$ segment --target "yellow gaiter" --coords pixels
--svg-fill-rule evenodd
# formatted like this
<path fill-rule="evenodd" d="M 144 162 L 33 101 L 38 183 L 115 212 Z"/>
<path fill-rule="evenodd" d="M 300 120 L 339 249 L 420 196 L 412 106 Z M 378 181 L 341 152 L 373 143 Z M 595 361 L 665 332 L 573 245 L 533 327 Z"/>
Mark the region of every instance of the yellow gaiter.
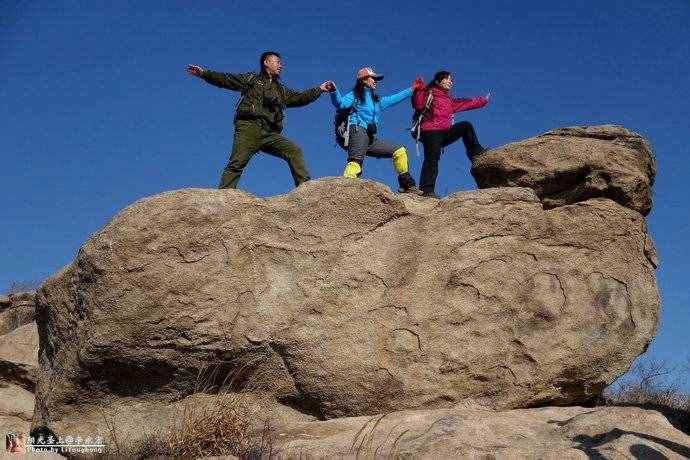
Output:
<path fill-rule="evenodd" d="M 392 160 L 395 171 L 399 174 L 402 174 L 408 172 L 408 166 L 407 153 L 405 147 L 401 147 L 393 152 Z"/>
<path fill-rule="evenodd" d="M 349 178 L 357 178 L 361 172 L 361 166 L 356 162 L 348 162 L 344 171 L 343 176 Z"/>

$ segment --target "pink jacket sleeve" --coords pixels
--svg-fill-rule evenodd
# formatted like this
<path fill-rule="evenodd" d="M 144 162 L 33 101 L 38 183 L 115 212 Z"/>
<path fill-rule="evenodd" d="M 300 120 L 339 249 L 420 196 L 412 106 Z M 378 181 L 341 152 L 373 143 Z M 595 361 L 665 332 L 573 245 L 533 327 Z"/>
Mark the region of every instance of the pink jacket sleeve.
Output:
<path fill-rule="evenodd" d="M 453 112 L 457 112 L 466 111 L 483 107 L 488 104 L 488 99 L 482 95 L 478 97 L 470 98 L 461 98 L 453 99 Z"/>
<path fill-rule="evenodd" d="M 420 90 L 418 90 L 413 93 L 413 105 L 416 110 L 423 110 L 426 103 L 426 99 L 427 91 L 424 89 Z"/>

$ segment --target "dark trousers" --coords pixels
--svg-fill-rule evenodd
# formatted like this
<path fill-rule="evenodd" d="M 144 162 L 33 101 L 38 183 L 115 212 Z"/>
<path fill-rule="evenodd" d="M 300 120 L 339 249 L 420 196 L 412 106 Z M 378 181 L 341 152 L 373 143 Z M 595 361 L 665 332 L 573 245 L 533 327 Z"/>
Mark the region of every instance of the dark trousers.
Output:
<path fill-rule="evenodd" d="M 468 158 L 472 159 L 472 157 L 482 151 L 483 147 L 479 143 L 474 129 L 471 123 L 467 121 L 462 121 L 452 125 L 448 130 L 428 131 L 422 131 L 420 139 L 424 147 L 424 159 L 421 172 L 420 181 L 420 187 L 423 192 L 429 193 L 433 193 L 435 188 L 435 184 L 438 174 L 438 165 L 441 154 L 443 148 L 453 143 L 462 138 Z"/>
<path fill-rule="evenodd" d="M 220 181 L 219 188 L 236 188 L 237 184 L 244 169 L 253 155 L 260 150 L 284 160 L 288 163 L 294 182 L 296 186 L 310 179 L 308 171 L 306 167 L 301 149 L 294 143 L 277 132 L 266 127 L 258 121 L 250 120 L 238 120 L 235 124 L 235 132 L 232 151 L 230 158 L 223 171 Z"/>

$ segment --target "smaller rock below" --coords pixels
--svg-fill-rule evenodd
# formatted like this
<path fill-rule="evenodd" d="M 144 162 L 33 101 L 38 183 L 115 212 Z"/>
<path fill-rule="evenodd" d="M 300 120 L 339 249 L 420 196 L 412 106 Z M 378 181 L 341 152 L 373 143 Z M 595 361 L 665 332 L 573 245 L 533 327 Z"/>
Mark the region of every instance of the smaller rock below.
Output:
<path fill-rule="evenodd" d="M 294 424 L 288 427 L 277 427 L 272 447 L 278 453 L 277 458 L 356 458 L 416 458 L 425 459 L 448 458 L 530 458 L 569 459 L 592 458 L 632 458 L 690 458 L 690 436 L 674 428 L 659 412 L 632 407 L 550 407 L 505 411 L 494 411 L 483 408 L 458 408 L 451 409 L 406 411 L 395 412 L 371 417 L 345 418 Z"/>
<path fill-rule="evenodd" d="M 34 366 L 38 366 L 37 357 L 39 340 L 36 323 L 28 323 L 8 333 L 0 336 L 0 362 L 4 362 Z"/>

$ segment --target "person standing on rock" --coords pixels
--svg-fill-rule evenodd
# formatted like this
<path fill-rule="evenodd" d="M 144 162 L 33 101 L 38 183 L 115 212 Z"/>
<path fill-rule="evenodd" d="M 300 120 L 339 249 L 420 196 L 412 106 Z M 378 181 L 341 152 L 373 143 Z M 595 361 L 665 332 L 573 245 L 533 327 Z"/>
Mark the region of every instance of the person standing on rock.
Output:
<path fill-rule="evenodd" d="M 462 138 L 469 159 L 486 151 L 480 144 L 472 124 L 468 120 L 452 124 L 452 118 L 454 113 L 483 107 L 488 104 L 490 95 L 468 98 L 454 98 L 449 94 L 453 84 L 452 75 L 447 71 L 439 71 L 434 76 L 431 82 L 426 87 L 416 88 L 413 97 L 413 105 L 415 109 L 421 116 L 419 140 L 424 144 L 424 159 L 419 182 L 423 195 L 427 197 L 438 198 L 435 192 L 435 185 L 438 174 L 438 165 L 442 149 Z"/>
<path fill-rule="evenodd" d="M 355 179 L 361 175 L 364 156 L 370 156 L 380 158 L 392 158 L 394 169 L 398 173 L 399 191 L 403 193 L 421 194 L 409 172 L 407 154 L 405 147 L 399 144 L 392 144 L 377 137 L 378 126 L 382 110 L 397 104 L 410 97 L 415 86 L 403 90 L 393 95 L 380 97 L 375 93 L 377 82 L 383 80 L 383 75 L 377 74 L 369 66 L 359 70 L 356 75 L 356 83 L 352 91 L 343 96 L 335 85 L 331 91 L 331 100 L 337 111 L 336 124 L 343 127 L 336 126 L 336 139 L 338 143 L 348 154 L 347 163 L 342 176 Z M 421 89 L 424 83 L 419 79 L 412 85 L 418 85 Z M 338 120 L 339 114 L 343 114 L 341 124 Z"/>
<path fill-rule="evenodd" d="M 234 140 L 231 154 L 221 176 L 219 188 L 235 188 L 245 167 L 253 155 L 260 150 L 284 160 L 288 163 L 296 187 L 311 178 L 306 167 L 301 149 L 293 142 L 281 135 L 283 127 L 284 109 L 288 107 L 300 107 L 316 101 L 322 93 L 332 90 L 335 84 L 331 81 L 325 81 L 319 86 L 299 92 L 288 88 L 278 81 L 283 67 L 280 54 L 274 51 L 265 51 L 260 58 L 261 71 L 257 73 L 250 72 L 238 74 L 224 73 L 207 70 L 197 65 L 188 65 L 186 70 L 190 74 L 218 87 L 241 92 L 241 96 L 236 106 Z"/>

